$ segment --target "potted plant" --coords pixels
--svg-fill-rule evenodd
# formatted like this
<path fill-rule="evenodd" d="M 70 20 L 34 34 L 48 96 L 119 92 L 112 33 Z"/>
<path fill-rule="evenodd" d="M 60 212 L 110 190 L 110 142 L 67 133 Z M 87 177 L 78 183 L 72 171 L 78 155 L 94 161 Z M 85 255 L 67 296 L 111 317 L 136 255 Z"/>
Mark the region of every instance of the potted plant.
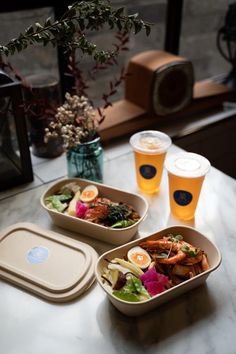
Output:
<path fill-rule="evenodd" d="M 8 56 L 25 49 L 30 45 L 34 45 L 39 43 L 45 46 L 49 44 L 62 47 L 68 59 L 68 65 L 69 73 L 74 80 L 72 92 L 66 94 L 65 103 L 57 109 L 54 119 L 46 130 L 45 137 L 46 140 L 60 136 L 63 138 L 65 148 L 67 152 L 68 164 L 68 172 L 69 176 L 77 176 L 100 181 L 102 180 L 102 149 L 100 145 L 100 140 L 97 131 L 97 127 L 105 118 L 104 110 L 110 105 L 109 98 L 116 90 L 116 88 L 125 77 L 123 68 L 120 77 L 110 84 L 110 90 L 108 94 L 103 94 L 102 97 L 105 103 L 103 109 L 98 108 L 98 115 L 95 114 L 95 109 L 92 102 L 86 95 L 86 83 L 84 82 L 82 73 L 76 62 L 76 58 L 80 57 L 84 58 L 88 56 L 93 58 L 94 63 L 92 71 L 94 73 L 98 70 L 107 66 L 116 65 L 118 56 L 125 47 L 127 40 L 127 34 L 133 31 L 135 34 L 144 29 L 147 35 L 150 33 L 150 25 L 138 18 L 138 14 L 126 15 L 124 8 L 113 8 L 108 0 L 88 0 L 74 3 L 68 7 L 68 11 L 58 20 L 54 21 L 49 17 L 43 24 L 37 23 L 29 27 L 16 38 L 11 40 L 7 45 L 0 45 L 0 53 L 4 54 Z M 110 50 L 98 49 L 96 45 L 88 39 L 88 32 L 102 30 L 106 25 L 109 29 L 118 31 L 117 38 L 121 41 Z M 78 161 L 84 155 L 82 163 Z M 93 163 L 87 163 L 91 157 Z M 92 170 L 91 175 L 88 169 Z M 92 147 L 95 149 L 92 153 Z"/>

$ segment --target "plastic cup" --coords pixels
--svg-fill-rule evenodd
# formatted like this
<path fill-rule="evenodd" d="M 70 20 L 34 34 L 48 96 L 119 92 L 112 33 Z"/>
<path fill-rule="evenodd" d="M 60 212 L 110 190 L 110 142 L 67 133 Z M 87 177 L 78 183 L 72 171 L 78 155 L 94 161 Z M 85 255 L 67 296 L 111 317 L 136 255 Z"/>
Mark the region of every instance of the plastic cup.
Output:
<path fill-rule="evenodd" d="M 171 144 L 171 140 L 169 136 L 163 133 L 158 131 L 149 130 L 139 132 L 131 136 L 130 143 L 134 151 L 136 171 L 136 176 L 138 188 L 141 192 L 150 193 L 154 193 L 158 191 L 160 187 L 161 180 L 166 153 Z"/>
<path fill-rule="evenodd" d="M 210 168 L 210 162 L 204 157 L 198 154 L 185 152 L 170 156 L 166 161 L 165 166 L 168 172 L 169 188 L 169 192 L 170 208 L 173 215 L 179 219 L 188 220 L 193 219 L 198 202 L 203 182 L 206 174 Z"/>

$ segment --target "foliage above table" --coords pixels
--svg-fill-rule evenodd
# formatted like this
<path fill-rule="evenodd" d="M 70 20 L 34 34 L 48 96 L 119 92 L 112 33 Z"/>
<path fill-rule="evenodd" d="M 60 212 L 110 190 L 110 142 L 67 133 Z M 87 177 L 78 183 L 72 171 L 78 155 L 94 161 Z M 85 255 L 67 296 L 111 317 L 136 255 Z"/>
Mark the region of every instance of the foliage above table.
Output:
<path fill-rule="evenodd" d="M 138 14 L 126 15 L 124 8 L 113 9 L 108 0 L 89 0 L 76 2 L 72 4 L 60 19 L 55 21 L 50 17 L 42 24 L 38 22 L 30 26 L 16 38 L 12 39 L 7 45 L 0 45 L 0 52 L 8 56 L 26 49 L 29 45 L 33 45 L 40 43 L 45 46 L 50 43 L 54 46 L 58 45 L 64 48 L 66 52 L 79 48 L 82 52 L 91 56 L 97 61 L 101 63 L 105 62 L 108 58 L 116 54 L 115 51 L 97 50 L 97 46 L 87 38 L 86 32 L 91 31 L 98 31 L 102 29 L 104 25 L 108 25 L 109 28 L 128 32 L 134 31 L 135 34 L 145 28 L 147 36 L 150 32 L 150 25 L 142 20 L 138 18 Z"/>

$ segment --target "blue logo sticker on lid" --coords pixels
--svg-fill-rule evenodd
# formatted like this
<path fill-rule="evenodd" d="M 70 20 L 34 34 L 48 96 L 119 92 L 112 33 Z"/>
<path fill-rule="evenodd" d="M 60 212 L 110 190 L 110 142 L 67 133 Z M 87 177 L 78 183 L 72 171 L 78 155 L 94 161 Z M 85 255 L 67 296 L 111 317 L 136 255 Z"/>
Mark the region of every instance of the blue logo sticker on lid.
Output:
<path fill-rule="evenodd" d="M 185 206 L 191 203 L 192 199 L 192 194 L 189 192 L 182 190 L 176 190 L 173 194 L 174 199 L 177 204 L 183 206 Z"/>
<path fill-rule="evenodd" d="M 141 176 L 146 179 L 150 179 L 154 177 L 156 175 L 157 171 L 155 167 L 151 165 L 141 165 L 139 169 Z"/>
<path fill-rule="evenodd" d="M 33 264 L 37 264 L 45 262 L 48 258 L 49 254 L 49 250 L 45 247 L 41 246 L 37 246 L 32 248 L 27 252 L 27 259 L 29 263 Z"/>

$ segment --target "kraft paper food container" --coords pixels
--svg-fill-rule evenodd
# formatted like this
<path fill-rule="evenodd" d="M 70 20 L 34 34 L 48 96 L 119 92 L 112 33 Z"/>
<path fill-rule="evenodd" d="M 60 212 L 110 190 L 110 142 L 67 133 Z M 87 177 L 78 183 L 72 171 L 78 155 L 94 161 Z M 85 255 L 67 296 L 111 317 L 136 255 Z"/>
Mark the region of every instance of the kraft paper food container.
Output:
<path fill-rule="evenodd" d="M 148 206 L 147 202 L 144 198 L 137 194 L 134 194 L 99 183 L 77 178 L 66 178 L 54 184 L 48 189 L 45 192 L 41 197 L 41 205 L 48 213 L 55 224 L 65 229 L 67 229 L 77 233 L 83 234 L 96 239 L 116 245 L 121 245 L 131 240 L 136 233 L 140 224 L 147 214 Z M 87 185 L 94 185 L 98 188 L 100 196 L 108 198 L 113 201 L 126 203 L 132 206 L 140 215 L 140 219 L 134 224 L 126 228 L 118 229 L 114 229 L 75 217 L 55 211 L 47 207 L 44 200 L 49 196 L 56 193 L 64 185 L 71 182 L 77 182 L 80 186 L 82 191 Z"/>
<path fill-rule="evenodd" d="M 98 257 L 94 249 L 89 245 L 62 235 L 42 228 L 34 224 L 23 222 L 10 226 L 5 229 L 0 231 L 0 279 L 3 279 L 38 296 L 51 302 L 67 302 L 72 300 L 83 294 L 92 285 L 95 280 L 94 268 Z"/>
<path fill-rule="evenodd" d="M 105 253 L 98 259 L 95 269 L 96 278 L 99 284 L 105 292 L 111 302 L 119 311 L 128 316 L 138 316 L 146 313 L 188 291 L 204 283 L 211 272 L 217 269 L 221 262 L 221 255 L 216 245 L 205 236 L 193 228 L 185 226 L 171 226 L 147 237 L 142 238 L 128 243 Z M 126 255 L 127 251 L 133 247 L 138 245 L 141 241 L 152 239 L 153 240 L 161 238 L 168 233 L 171 233 L 175 235 L 179 234 L 183 236 L 185 241 L 204 250 L 207 254 L 210 267 L 208 270 L 174 287 L 169 289 L 162 293 L 155 296 L 148 300 L 141 302 L 128 302 L 113 296 L 108 287 L 103 284 L 101 276 L 103 273 L 103 269 L 108 266 L 106 259 L 112 260 L 114 257 L 122 258 Z"/>

